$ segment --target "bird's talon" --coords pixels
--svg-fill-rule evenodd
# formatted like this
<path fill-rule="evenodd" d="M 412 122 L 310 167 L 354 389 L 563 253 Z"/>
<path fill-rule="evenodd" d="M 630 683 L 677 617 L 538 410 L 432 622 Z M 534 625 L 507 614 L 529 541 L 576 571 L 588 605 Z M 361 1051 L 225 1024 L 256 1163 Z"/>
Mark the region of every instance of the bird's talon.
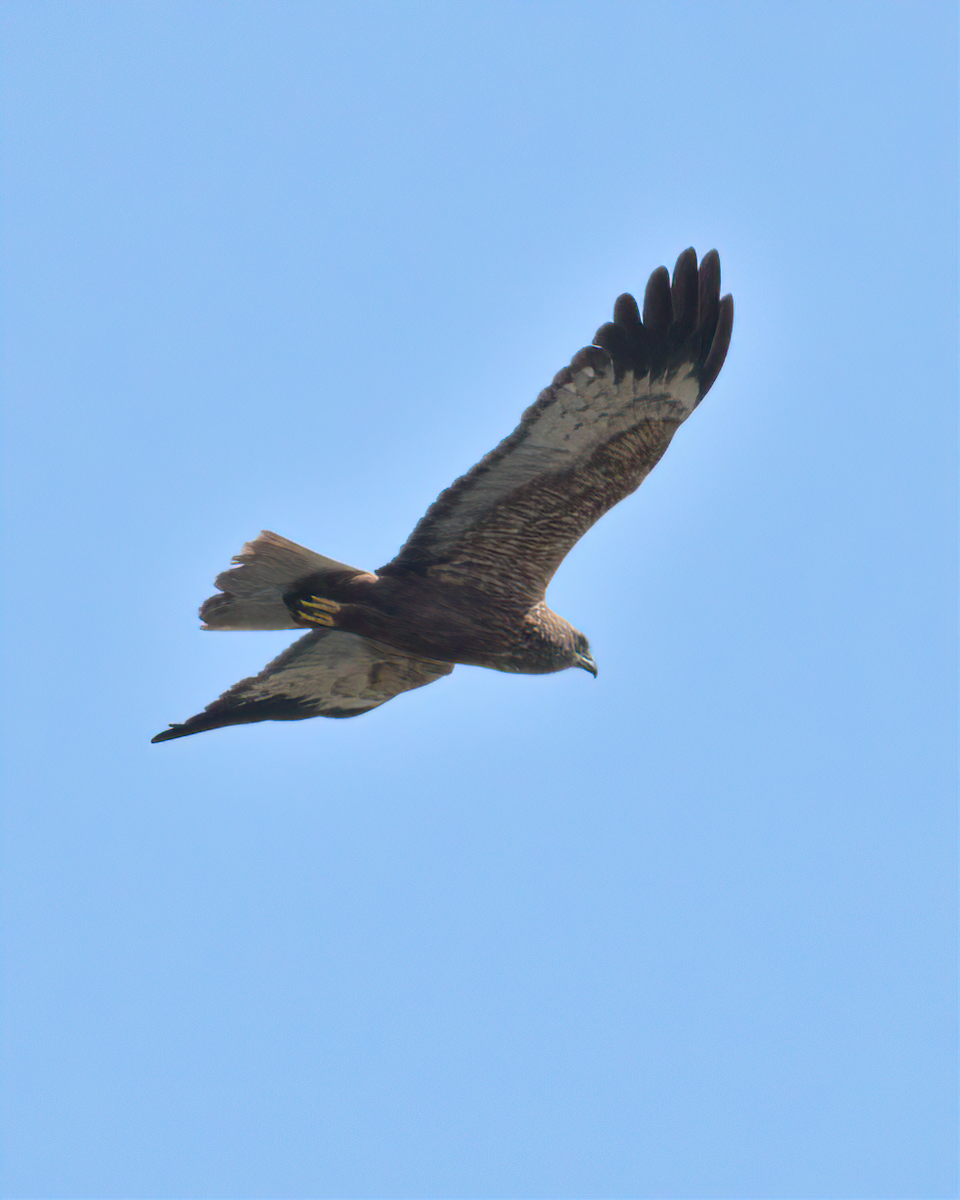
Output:
<path fill-rule="evenodd" d="M 325 598 L 315 596 L 308 599 L 300 601 L 301 607 L 297 614 L 300 619 L 316 625 L 332 628 L 335 624 L 336 615 L 341 610 L 341 604 Z M 307 612 L 308 608 L 318 610 L 315 612 Z"/>

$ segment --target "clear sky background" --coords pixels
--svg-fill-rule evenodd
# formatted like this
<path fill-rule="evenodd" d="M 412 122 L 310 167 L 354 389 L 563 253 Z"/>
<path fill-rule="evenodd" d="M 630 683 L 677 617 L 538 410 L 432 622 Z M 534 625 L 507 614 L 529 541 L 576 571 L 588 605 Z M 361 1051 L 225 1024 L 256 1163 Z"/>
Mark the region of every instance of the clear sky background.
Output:
<path fill-rule="evenodd" d="M 6 1196 L 19 1197 L 943 1197 L 955 1195 L 955 772 L 954 768 L 955 6 L 938 3 L 580 3 L 8 2 L 4 6 L 6 129 L 5 720 Z M 732 347 L 721 378 L 642 489 L 603 520 L 567 558 L 548 599 L 589 636 L 601 672 L 517 678 L 469 667 L 355 720 L 239 726 L 156 747 L 148 739 L 269 661 L 290 635 L 199 633 L 195 610 L 244 541 L 266 527 L 362 568 L 388 561 L 436 494 L 492 447 L 611 311 L 614 299 L 686 247 L 717 248 L 737 307 Z"/>

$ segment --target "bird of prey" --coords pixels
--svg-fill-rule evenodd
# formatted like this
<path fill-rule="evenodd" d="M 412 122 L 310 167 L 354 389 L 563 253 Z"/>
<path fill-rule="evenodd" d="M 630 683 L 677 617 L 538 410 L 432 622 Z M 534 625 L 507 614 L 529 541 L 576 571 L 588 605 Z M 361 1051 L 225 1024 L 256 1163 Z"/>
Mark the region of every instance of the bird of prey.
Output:
<path fill-rule="evenodd" d="M 599 328 L 592 345 L 580 350 L 524 414 L 517 428 L 433 503 L 394 559 L 373 573 L 347 566 L 264 530 L 215 581 L 220 591 L 201 605 L 205 630 L 309 630 L 256 676 L 238 682 L 202 712 L 152 738 L 160 742 L 227 725 L 272 720 L 355 716 L 451 672 L 456 663 L 535 675 L 577 666 L 597 675 L 586 637 L 545 604 L 547 584 L 570 549 L 605 512 L 635 490 L 663 455 L 674 434 L 713 385 L 727 354 L 733 322 L 732 296 L 721 297 L 719 256 L 711 250 L 699 265 L 693 248 L 680 254 L 672 278 L 662 266 L 649 277 L 641 314 L 631 294 L 616 300 L 612 322 Z"/>

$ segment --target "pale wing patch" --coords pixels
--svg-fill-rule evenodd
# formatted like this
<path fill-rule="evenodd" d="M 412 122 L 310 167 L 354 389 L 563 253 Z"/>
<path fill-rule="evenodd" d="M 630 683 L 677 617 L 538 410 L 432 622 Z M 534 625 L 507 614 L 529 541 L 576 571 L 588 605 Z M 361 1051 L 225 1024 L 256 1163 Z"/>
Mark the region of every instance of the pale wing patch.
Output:
<path fill-rule="evenodd" d="M 732 298 L 720 298 L 719 257 L 712 250 L 699 266 L 691 248 L 679 257 L 672 280 L 662 267 L 648 281 L 642 315 L 633 296 L 621 295 L 614 305 L 614 320 L 598 328 L 592 346 L 583 347 L 525 413 L 514 431 L 435 500 L 394 559 L 380 570 L 397 577 L 407 571 L 441 573 L 444 581 L 468 583 L 483 592 L 511 598 L 519 605 L 540 597 L 558 564 L 587 529 L 637 487 L 661 457 L 677 429 L 708 392 L 723 362 L 732 329 Z"/>
<path fill-rule="evenodd" d="M 663 421 L 676 427 L 690 415 L 697 403 L 699 390 L 692 363 L 683 365 L 670 379 L 661 377 L 652 382 L 647 374 L 638 380 L 631 371 L 616 382 L 612 365 L 599 373 L 589 366 L 575 373 L 569 382 L 554 390 L 552 400 L 533 416 L 522 437 L 499 457 L 491 469 L 470 479 L 464 497 L 470 496 L 462 514 L 451 512 L 446 519 L 451 529 L 473 527 L 487 506 L 501 503 L 505 495 L 551 473 L 587 460 L 596 449 L 644 422 Z"/>
<path fill-rule="evenodd" d="M 310 709 L 309 715 L 322 715 L 333 710 L 356 709 L 359 713 L 382 703 L 403 691 L 429 683 L 452 670 L 452 665 L 408 656 L 387 646 L 357 635 L 333 631 L 314 631 L 300 639 L 256 676 L 237 684 L 215 703 L 219 705 L 228 699 L 245 703 L 284 700 Z"/>
<path fill-rule="evenodd" d="M 693 373 L 693 364 L 687 364 L 669 380 L 662 377 L 652 382 L 648 375 L 638 379 L 629 371 L 616 383 L 612 368 L 599 374 L 589 367 L 573 375 L 572 380 L 555 391 L 555 399 L 535 417 L 521 446 L 529 444 L 553 450 L 564 449 L 579 456 L 587 456 L 599 445 L 647 420 L 668 420 L 679 424 L 690 415 L 697 402 L 698 383 Z"/>
<path fill-rule="evenodd" d="M 153 742 L 162 741 L 227 725 L 260 721 L 302 719 L 316 716 L 345 717 L 359 715 L 405 691 L 425 685 L 453 671 L 453 664 L 414 657 L 363 637 L 338 631 L 318 630 L 303 636 L 256 676 L 238 682 L 201 713 L 153 738 Z"/>

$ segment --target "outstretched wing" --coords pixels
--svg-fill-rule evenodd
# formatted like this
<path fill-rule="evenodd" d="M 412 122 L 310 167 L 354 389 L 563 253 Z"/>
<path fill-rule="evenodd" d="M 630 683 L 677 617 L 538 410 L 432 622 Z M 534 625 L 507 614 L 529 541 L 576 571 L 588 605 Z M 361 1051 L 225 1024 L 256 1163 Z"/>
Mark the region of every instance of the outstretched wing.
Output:
<path fill-rule="evenodd" d="M 294 720 L 320 716 L 342 718 L 360 715 L 405 691 L 428 684 L 452 671 L 453 664 L 405 655 L 385 645 L 357 635 L 330 630 L 316 630 L 299 639 L 256 676 L 238 682 L 201 713 L 157 735 L 151 741 L 160 742 L 219 727 L 268 720 Z"/>
<path fill-rule="evenodd" d="M 605 512 L 637 488 L 662 455 L 679 425 L 690 414 L 715 381 L 728 350 L 733 318 L 732 297 L 720 298 L 720 270 L 717 252 L 708 252 L 698 270 L 696 253 L 690 248 L 678 258 L 672 284 L 666 268 L 660 267 L 647 282 L 642 319 L 632 295 L 621 296 L 615 304 L 614 321 L 598 329 L 593 345 L 580 351 L 523 416 L 516 430 L 436 500 L 395 558 L 377 574 L 415 572 L 450 583 L 463 582 L 525 603 L 542 599 L 550 579 L 571 547 Z"/>

